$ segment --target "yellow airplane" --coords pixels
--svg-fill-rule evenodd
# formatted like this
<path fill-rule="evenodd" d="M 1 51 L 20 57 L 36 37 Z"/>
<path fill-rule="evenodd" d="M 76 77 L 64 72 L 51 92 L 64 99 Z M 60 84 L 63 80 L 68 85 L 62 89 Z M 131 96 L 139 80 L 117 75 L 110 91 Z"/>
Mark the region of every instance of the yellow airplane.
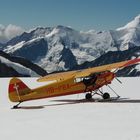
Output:
<path fill-rule="evenodd" d="M 14 108 L 18 108 L 19 104 L 25 101 L 40 99 L 45 98 L 60 96 L 69 95 L 73 94 L 86 93 L 85 97 L 87 100 L 91 99 L 93 95 L 97 94 L 101 96 L 102 96 L 103 99 L 111 99 L 110 94 L 108 93 L 104 93 L 99 89 L 105 85 L 107 85 L 111 84 L 111 82 L 116 76 L 115 71 L 131 65 L 136 64 L 140 62 L 140 58 L 136 59 L 124 61 L 116 63 L 86 69 L 73 71 L 64 72 L 52 74 L 50 74 L 44 77 L 39 78 L 37 81 L 40 82 L 47 82 L 47 84 L 43 86 L 33 89 L 31 89 L 19 79 L 14 77 L 10 80 L 9 87 L 9 97 L 10 101 L 14 102 L 18 102 L 18 104 L 12 107 Z M 48 84 L 48 81 L 53 81 L 52 83 Z M 121 97 L 116 93 L 117 97 L 115 98 L 117 98 Z"/>

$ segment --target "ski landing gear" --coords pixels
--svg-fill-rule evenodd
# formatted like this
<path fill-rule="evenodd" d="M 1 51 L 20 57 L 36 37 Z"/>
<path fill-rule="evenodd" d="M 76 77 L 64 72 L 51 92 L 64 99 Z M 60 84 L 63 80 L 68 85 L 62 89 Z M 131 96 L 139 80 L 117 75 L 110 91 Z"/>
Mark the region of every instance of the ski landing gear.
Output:
<path fill-rule="evenodd" d="M 91 93 L 87 93 L 85 96 L 86 99 L 88 100 L 92 99 L 92 94 Z"/>
<path fill-rule="evenodd" d="M 103 99 L 110 99 L 110 94 L 106 92 L 107 93 L 105 93 L 102 95 Z"/>
<path fill-rule="evenodd" d="M 116 97 L 110 97 L 110 94 L 107 92 L 104 93 L 99 89 L 97 91 L 94 92 L 91 91 L 86 94 L 85 97 L 87 100 L 91 100 L 94 95 L 98 95 L 102 97 L 102 99 L 99 99 L 99 100 L 102 100 L 103 99 L 103 100 L 109 101 L 110 100 L 111 101 L 113 99 L 114 100 L 114 99 L 119 99 L 120 97 L 110 86 L 109 87 L 114 93 L 116 95 Z M 98 91 L 98 92 L 97 92 Z M 98 99 L 97 100 L 98 100 Z"/>
<path fill-rule="evenodd" d="M 85 97 L 87 100 L 91 100 L 94 95 L 97 94 L 95 95 L 99 95 L 104 99 L 110 99 L 110 94 L 106 92 L 107 93 L 98 93 L 96 92 L 92 94 L 92 91 L 91 93 L 87 93 L 85 96 Z"/>

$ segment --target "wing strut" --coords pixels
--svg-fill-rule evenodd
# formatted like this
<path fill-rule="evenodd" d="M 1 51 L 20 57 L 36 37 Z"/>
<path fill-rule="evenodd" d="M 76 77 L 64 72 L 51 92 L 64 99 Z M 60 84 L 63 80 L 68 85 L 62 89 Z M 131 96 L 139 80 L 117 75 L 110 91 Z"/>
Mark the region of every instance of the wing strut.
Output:
<path fill-rule="evenodd" d="M 112 89 L 110 85 L 106 85 L 116 94 L 117 98 L 121 98 L 120 97 L 113 88 Z"/>

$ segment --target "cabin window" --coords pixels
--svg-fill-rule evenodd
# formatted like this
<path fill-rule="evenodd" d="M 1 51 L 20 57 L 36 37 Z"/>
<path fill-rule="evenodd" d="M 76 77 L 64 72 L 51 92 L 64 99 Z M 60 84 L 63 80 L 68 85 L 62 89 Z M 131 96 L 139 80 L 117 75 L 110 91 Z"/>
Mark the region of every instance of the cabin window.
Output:
<path fill-rule="evenodd" d="M 83 78 L 75 78 L 74 82 L 77 83 L 84 81 L 83 80 Z"/>

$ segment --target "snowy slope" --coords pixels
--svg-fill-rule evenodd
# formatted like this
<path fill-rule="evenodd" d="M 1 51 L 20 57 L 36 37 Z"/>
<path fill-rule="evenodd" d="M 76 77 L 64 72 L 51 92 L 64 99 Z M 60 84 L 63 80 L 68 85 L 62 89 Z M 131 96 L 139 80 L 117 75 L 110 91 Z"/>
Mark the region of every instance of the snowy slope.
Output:
<path fill-rule="evenodd" d="M 0 56 L 0 62 L 7 65 L 7 66 L 12 68 L 16 70 L 17 70 L 17 72 L 24 75 L 27 75 L 36 76 L 34 77 L 38 76 L 39 76 L 39 75 L 30 69 L 25 67 L 20 64 L 12 62 L 9 60 L 5 58 Z"/>
<path fill-rule="evenodd" d="M 11 55 L 5 53 L 2 51 L 0 51 L 0 77 L 6 77 L 21 76 L 32 76 L 34 77 L 42 75 L 43 76 L 47 74 L 47 72 L 38 66 L 23 58 L 16 57 L 10 56 Z"/>
<path fill-rule="evenodd" d="M 50 101 L 53 100 L 60 100 L 65 99 L 70 101 L 83 98 L 84 95 L 80 95 L 68 96 L 56 98 L 45 99 L 36 101 L 26 102 L 21 105 L 25 107 L 23 109 L 15 110 L 11 110 L 10 107 L 15 104 L 9 102 L 7 95 L 7 91 L 9 79 L 0 79 L 0 85 L 5 85 L 0 88 L 0 110 L 1 114 L 0 121 L 0 133 L 1 139 L 8 140 L 23 140 L 28 139 L 32 140 L 45 139 L 78 140 L 94 140 L 92 139 L 99 140 L 139 140 L 140 138 L 140 104 L 140 99 L 139 88 L 140 78 L 121 78 L 123 85 L 121 85 L 115 81 L 113 82 L 112 86 L 122 97 L 126 97 L 130 98 L 120 102 L 104 103 L 86 102 L 80 103 L 62 102 Z M 40 83 L 36 83 L 36 78 L 23 78 L 24 82 L 32 88 L 38 85 Z M 109 89 L 105 89 L 105 91 L 110 91 Z"/>

